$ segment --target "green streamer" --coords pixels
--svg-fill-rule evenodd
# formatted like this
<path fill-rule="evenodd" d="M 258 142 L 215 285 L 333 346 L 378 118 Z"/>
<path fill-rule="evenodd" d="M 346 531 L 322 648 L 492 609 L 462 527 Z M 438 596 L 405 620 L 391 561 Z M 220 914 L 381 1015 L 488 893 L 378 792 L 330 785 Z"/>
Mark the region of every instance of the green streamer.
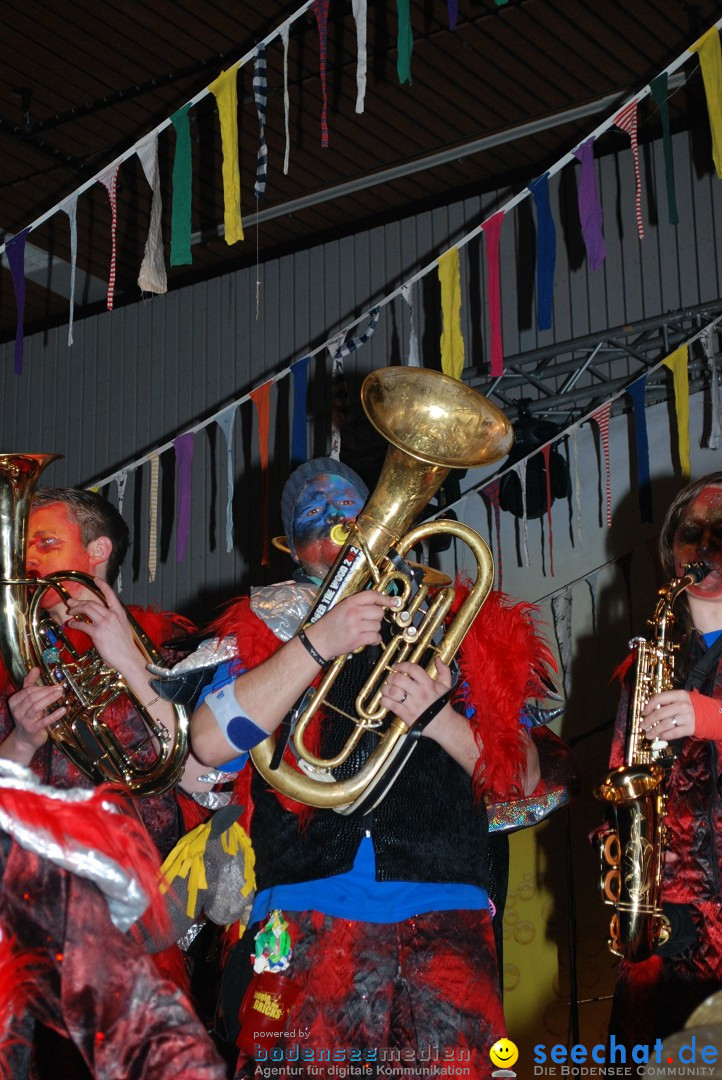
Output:
<path fill-rule="evenodd" d="M 175 129 L 176 137 L 175 152 L 172 175 L 172 204 L 170 266 L 192 264 L 191 245 L 191 221 L 192 175 L 191 146 L 189 115 L 190 103 L 171 115 L 170 119 Z"/>
<path fill-rule="evenodd" d="M 410 0 L 397 0 L 398 31 L 397 44 L 397 72 L 400 85 L 412 83 L 411 72 L 411 55 L 413 47 L 413 39 L 410 16 Z"/>
<path fill-rule="evenodd" d="M 665 165 L 665 174 L 669 223 L 677 226 L 679 219 L 677 207 L 673 158 L 668 101 L 668 74 L 664 72 L 650 82 L 651 94 L 659 110 L 663 136 L 663 149 Z"/>

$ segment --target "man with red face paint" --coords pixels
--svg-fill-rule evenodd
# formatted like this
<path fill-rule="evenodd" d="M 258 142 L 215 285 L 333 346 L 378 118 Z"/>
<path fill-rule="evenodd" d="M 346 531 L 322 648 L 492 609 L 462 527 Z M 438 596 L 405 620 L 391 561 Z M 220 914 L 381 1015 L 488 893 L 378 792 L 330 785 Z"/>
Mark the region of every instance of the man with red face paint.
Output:
<path fill-rule="evenodd" d="M 670 941 L 645 962 L 620 961 L 610 1028 L 618 1043 L 648 1043 L 682 1029 L 693 1008 L 722 986 L 722 800 L 719 789 L 722 772 L 722 471 L 692 482 L 679 493 L 668 510 L 660 533 L 659 552 L 665 581 L 682 575 L 686 565 L 703 562 L 709 571 L 702 581 L 688 588 L 675 603 L 680 644 L 676 665 L 674 688 L 653 695 L 643 710 L 643 728 L 647 739 L 668 741 L 676 756 L 667 778 L 667 837 L 662 899 L 673 930 Z M 622 765 L 631 687 L 626 683 L 620 704 L 611 757 L 612 766 Z"/>
<path fill-rule="evenodd" d="M 382 690 L 382 705 L 411 728 L 432 705 L 440 706 L 384 800 L 366 816 L 311 809 L 272 789 L 246 761 L 248 751 L 276 728 L 333 657 L 354 654 L 332 691 L 317 732 L 321 757 L 334 756 L 349 736 L 355 696 L 377 660 L 386 633 L 382 616 L 397 600 L 368 589 L 344 598 L 301 632 L 308 610 L 343 543 L 344 528 L 362 509 L 368 492 L 358 476 L 341 462 L 322 457 L 306 463 L 292 474 L 282 494 L 282 518 L 291 555 L 300 565 L 292 581 L 252 590 L 250 598 L 236 602 L 214 626 L 211 653 L 230 641 L 233 658 L 218 668 L 193 716 L 191 731 L 195 755 L 209 764 L 228 763 L 239 770 L 234 799 L 245 807 L 242 822 L 253 842 L 258 890 L 246 935 L 230 954 L 220 1001 L 227 1039 L 236 1040 L 240 997 L 249 977 L 266 965 L 263 943 L 287 925 L 291 954 L 271 958 L 271 972 L 284 969 L 300 993 L 292 1014 L 272 1026 L 286 1029 L 268 1060 L 300 1060 L 292 1032 L 305 1031 L 300 1053 L 403 1052 L 408 1069 L 435 1053 L 458 1053 L 477 1078 L 490 1076 L 489 1048 L 505 1031 L 488 894 L 488 825 L 483 797 L 493 789 L 529 795 L 540 777 L 537 752 L 518 716 L 550 658 L 536 634 L 528 610 L 486 603 L 478 620 L 482 642 L 460 653 L 463 692 L 450 704 L 451 671 L 437 660 L 437 681 L 416 663 L 395 663 Z M 367 730 L 349 762 L 335 771 L 339 779 L 354 773 L 372 751 L 378 736 Z M 245 1044 L 237 1066 L 237 1079 L 256 1075 L 253 1054 Z M 524 642 L 513 662 L 512 627 Z M 483 615 L 488 605 L 493 609 L 496 638 Z"/>
<path fill-rule="evenodd" d="M 29 517 L 26 563 L 28 575 L 40 578 L 62 571 L 80 571 L 92 577 L 104 601 L 78 582 L 65 583 L 71 598 L 67 602 L 53 589 L 44 597 L 44 607 L 55 622 L 80 635 L 77 643 L 82 650 L 93 644 L 104 661 L 122 675 L 127 684 L 158 722 L 173 733 L 175 721 L 172 708 L 151 690 L 145 659 L 135 643 L 125 610 L 112 589 L 129 544 L 128 528 L 118 511 L 97 493 L 75 489 L 40 489 L 34 497 Z M 4 690 L 0 699 L 0 756 L 32 769 L 43 782 L 62 788 L 94 786 L 49 738 L 48 728 L 65 715 L 61 687 L 42 683 L 39 669 L 30 670 L 21 688 L 14 692 L 3 669 Z M 149 832 L 162 856 L 169 852 L 185 829 L 179 803 L 183 798 L 175 788 L 163 794 L 133 800 Z M 187 635 L 193 626 L 178 616 L 132 608 L 133 613 L 156 646 Z M 128 701 L 121 698 L 104 716 L 127 749 L 145 739 L 145 728 Z M 181 782 L 187 791 L 206 791 L 210 785 L 198 779 L 207 770 L 190 758 Z"/>

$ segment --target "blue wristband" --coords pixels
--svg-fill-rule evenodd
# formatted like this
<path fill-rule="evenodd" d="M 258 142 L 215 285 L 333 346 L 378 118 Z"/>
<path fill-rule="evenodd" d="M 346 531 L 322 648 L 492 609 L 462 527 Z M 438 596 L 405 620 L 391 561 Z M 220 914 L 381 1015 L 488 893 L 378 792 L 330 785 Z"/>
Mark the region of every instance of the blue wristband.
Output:
<path fill-rule="evenodd" d="M 203 704 L 208 706 L 213 714 L 224 737 L 237 750 L 248 751 L 267 738 L 269 733 L 255 724 L 251 719 L 243 714 L 235 697 L 232 682 L 205 696 Z"/>

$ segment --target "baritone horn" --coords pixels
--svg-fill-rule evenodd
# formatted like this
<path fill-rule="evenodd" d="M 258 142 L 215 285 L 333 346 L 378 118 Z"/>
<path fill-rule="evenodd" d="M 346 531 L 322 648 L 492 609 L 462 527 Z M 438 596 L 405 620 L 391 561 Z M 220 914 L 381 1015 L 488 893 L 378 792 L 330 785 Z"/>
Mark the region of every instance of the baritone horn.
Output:
<path fill-rule="evenodd" d="M 118 673 L 107 666 L 94 648 L 79 654 L 63 628 L 44 612 L 41 602 L 50 590 L 67 599 L 70 595 L 63 583 L 77 581 L 105 605 L 105 599 L 89 575 L 69 570 L 40 579 L 28 579 L 25 568 L 28 524 L 33 493 L 42 470 L 59 454 L 0 454 L 0 654 L 13 684 L 20 689 L 29 670 L 38 666 L 43 683 L 63 686 L 66 715 L 48 729 L 49 736 L 66 756 L 93 781 L 119 783 L 128 795 L 142 797 L 163 793 L 175 784 L 183 769 L 187 750 L 189 719 L 184 707 L 174 705 L 175 737 L 154 719 Z M 124 748 L 101 714 L 122 696 L 130 700 L 146 730 L 142 744 Z M 130 613 L 126 612 L 137 647 L 147 662 L 162 663 L 161 655 Z M 151 761 L 146 758 L 145 747 L 150 743 L 157 751 Z"/>
<path fill-rule="evenodd" d="M 436 678 L 435 656 L 449 664 L 492 587 L 494 568 L 490 549 L 473 529 L 457 521 L 429 521 L 406 532 L 453 468 L 472 468 L 492 463 L 507 454 L 513 442 L 513 430 L 507 418 L 486 398 L 457 380 L 427 369 L 391 367 L 370 373 L 362 385 L 361 400 L 365 413 L 389 446 L 378 484 L 358 517 L 303 624 L 309 627 L 339 601 L 371 585 L 377 591 L 402 596 L 402 608 L 388 611 L 393 635 L 355 701 L 354 728 L 342 751 L 331 759 L 318 758 L 307 746 L 304 737 L 310 721 L 327 702 L 328 696 L 349 658 L 341 655 L 330 665 L 308 703 L 297 709 L 290 745 L 300 768 L 287 763 L 274 734 L 249 752 L 254 764 L 270 785 L 300 803 L 344 813 L 368 812 L 381 801 L 418 742 L 408 738 L 409 729 L 399 717 L 392 717 L 371 754 L 354 776 L 336 780 L 332 771 L 345 762 L 366 731 L 380 729 L 389 712 L 380 706 L 380 688 L 391 664 L 406 660 L 425 664 L 430 677 Z M 455 595 L 451 583 L 430 592 L 430 583 L 418 582 L 405 563 L 406 554 L 427 539 L 450 534 L 469 546 L 476 563 L 476 577 L 465 600 L 444 631 L 440 644 L 435 644 Z"/>

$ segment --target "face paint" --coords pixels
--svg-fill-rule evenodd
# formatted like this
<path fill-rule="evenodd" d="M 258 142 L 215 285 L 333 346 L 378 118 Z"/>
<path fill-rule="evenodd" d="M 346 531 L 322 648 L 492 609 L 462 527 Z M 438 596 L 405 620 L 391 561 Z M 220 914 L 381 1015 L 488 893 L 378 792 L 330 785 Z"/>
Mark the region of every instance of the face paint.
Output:
<path fill-rule="evenodd" d="M 293 526 L 294 544 L 297 557 L 302 566 L 314 576 L 323 576 L 332 565 L 341 547 L 330 539 L 331 531 L 335 525 L 354 521 L 364 505 L 364 498 L 351 482 L 341 476 L 323 473 L 317 476 L 302 489 L 294 509 Z"/>
<path fill-rule="evenodd" d="M 97 561 L 92 558 L 82 539 L 80 526 L 68 517 L 68 507 L 63 503 L 54 503 L 31 510 L 29 517 L 26 568 L 31 576 L 44 577 L 50 574 L 70 570 L 77 570 L 92 576 Z M 43 607 L 50 609 L 62 602 L 58 593 L 52 590 L 45 595 Z M 79 595 L 83 588 L 80 584 L 70 582 L 65 586 L 73 596 Z"/>
<path fill-rule="evenodd" d="M 687 506 L 675 532 L 673 546 L 675 573 L 681 575 L 686 564 L 703 561 L 711 571 L 699 584 L 690 587 L 687 591 L 690 596 L 709 600 L 722 598 L 722 487 L 707 487 Z"/>

